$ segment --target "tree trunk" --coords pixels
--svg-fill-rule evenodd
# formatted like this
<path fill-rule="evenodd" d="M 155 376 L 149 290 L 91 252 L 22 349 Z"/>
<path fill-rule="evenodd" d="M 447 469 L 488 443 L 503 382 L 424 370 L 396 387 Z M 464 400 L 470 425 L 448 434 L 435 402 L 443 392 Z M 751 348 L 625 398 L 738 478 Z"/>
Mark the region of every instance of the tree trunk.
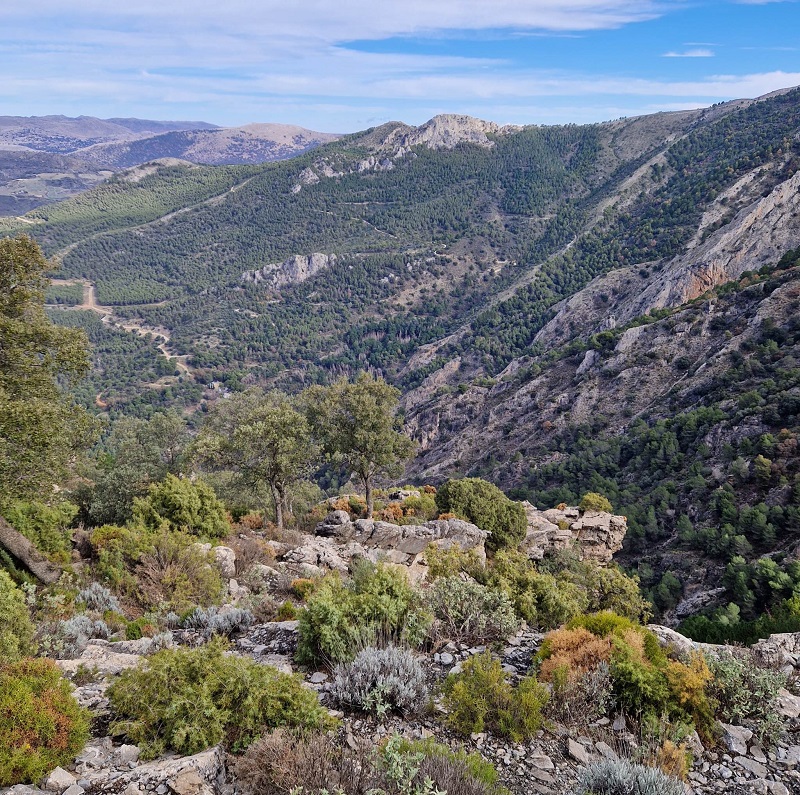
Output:
<path fill-rule="evenodd" d="M 367 519 L 373 519 L 374 501 L 372 483 L 370 475 L 363 478 L 365 490 L 365 495 L 367 506 Z"/>
<path fill-rule="evenodd" d="M 48 561 L 35 547 L 28 539 L 12 527 L 4 518 L 0 515 L 0 545 L 42 582 L 46 584 L 52 584 L 58 581 L 61 575 L 61 569 Z"/>
<path fill-rule="evenodd" d="M 271 483 L 270 487 L 275 508 L 277 529 L 282 530 L 284 529 L 283 509 L 283 496 L 280 489 Z"/>

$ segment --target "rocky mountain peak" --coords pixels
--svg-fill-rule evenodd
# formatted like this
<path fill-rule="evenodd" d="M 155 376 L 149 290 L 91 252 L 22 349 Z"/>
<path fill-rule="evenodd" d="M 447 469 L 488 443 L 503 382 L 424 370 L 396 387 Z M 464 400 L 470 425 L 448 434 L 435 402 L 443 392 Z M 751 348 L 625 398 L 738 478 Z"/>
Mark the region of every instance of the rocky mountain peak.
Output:
<path fill-rule="evenodd" d="M 487 135 L 511 132 L 521 128 L 510 126 L 504 127 L 494 122 L 486 121 L 465 115 L 453 114 L 439 114 L 420 126 L 410 129 L 403 127 L 395 128 L 384 140 L 384 144 L 401 148 L 424 145 L 431 149 L 452 149 L 461 143 L 469 143 L 489 147 L 493 145 Z"/>

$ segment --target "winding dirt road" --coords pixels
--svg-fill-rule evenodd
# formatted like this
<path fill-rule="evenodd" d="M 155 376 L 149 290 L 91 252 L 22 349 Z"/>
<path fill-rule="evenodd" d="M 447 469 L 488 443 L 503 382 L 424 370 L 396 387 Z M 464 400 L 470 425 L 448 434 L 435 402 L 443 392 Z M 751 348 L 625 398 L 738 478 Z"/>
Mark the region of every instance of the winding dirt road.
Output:
<path fill-rule="evenodd" d="M 121 319 L 114 317 L 114 307 L 102 305 L 97 302 L 95 286 L 87 280 L 73 279 L 51 279 L 52 284 L 65 286 L 78 285 L 83 286 L 83 294 L 82 303 L 73 306 L 53 305 L 62 310 L 74 310 L 91 311 L 100 315 L 104 323 L 144 337 L 149 336 L 162 341 L 156 346 L 167 359 L 174 362 L 177 369 L 184 375 L 193 376 L 192 369 L 187 365 L 188 356 L 175 354 L 169 349 L 170 337 L 169 331 L 161 327 L 149 327 L 137 321 Z"/>

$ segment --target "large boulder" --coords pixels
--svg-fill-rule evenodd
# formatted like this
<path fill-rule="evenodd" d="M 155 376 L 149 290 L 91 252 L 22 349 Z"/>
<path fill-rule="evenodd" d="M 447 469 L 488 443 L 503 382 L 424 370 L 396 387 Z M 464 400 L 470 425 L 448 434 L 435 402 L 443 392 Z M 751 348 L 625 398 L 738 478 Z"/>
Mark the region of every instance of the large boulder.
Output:
<path fill-rule="evenodd" d="M 782 633 L 770 635 L 768 638 L 757 641 L 752 648 L 757 658 L 762 664 L 779 668 L 788 671 L 800 666 L 800 633 Z"/>
<path fill-rule="evenodd" d="M 622 542 L 627 530 L 627 517 L 603 512 L 582 512 L 576 507 L 556 508 L 540 511 L 528 502 L 523 502 L 528 524 L 527 535 L 521 547 L 531 559 L 540 560 L 546 553 L 574 547 L 581 558 L 606 564 L 610 562 L 614 554 L 622 548 Z"/>

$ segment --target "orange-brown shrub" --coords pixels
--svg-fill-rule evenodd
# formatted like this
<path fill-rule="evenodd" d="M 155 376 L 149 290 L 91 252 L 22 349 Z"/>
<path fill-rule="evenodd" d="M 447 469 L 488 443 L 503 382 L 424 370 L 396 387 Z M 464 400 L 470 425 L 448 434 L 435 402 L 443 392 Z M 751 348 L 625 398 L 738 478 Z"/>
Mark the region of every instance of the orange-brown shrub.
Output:
<path fill-rule="evenodd" d="M 391 502 L 379 512 L 380 518 L 385 521 L 392 522 L 400 520 L 404 515 L 403 507 L 398 502 Z"/>
<path fill-rule="evenodd" d="M 264 528 L 264 518 L 260 513 L 252 512 L 242 516 L 239 521 L 239 523 L 245 530 L 258 530 Z"/>
<path fill-rule="evenodd" d="M 689 771 L 690 754 L 687 750 L 685 743 L 677 744 L 667 738 L 657 751 L 655 757 L 655 762 L 656 766 L 669 776 L 681 780 L 685 780 Z"/>
<path fill-rule="evenodd" d="M 549 633 L 540 653 L 543 658 L 538 677 L 544 681 L 551 681 L 556 670 L 566 670 L 570 679 L 576 679 L 595 668 L 602 662 L 610 662 L 613 645 L 612 637 L 600 638 L 581 627 L 574 629 L 560 629 Z"/>

